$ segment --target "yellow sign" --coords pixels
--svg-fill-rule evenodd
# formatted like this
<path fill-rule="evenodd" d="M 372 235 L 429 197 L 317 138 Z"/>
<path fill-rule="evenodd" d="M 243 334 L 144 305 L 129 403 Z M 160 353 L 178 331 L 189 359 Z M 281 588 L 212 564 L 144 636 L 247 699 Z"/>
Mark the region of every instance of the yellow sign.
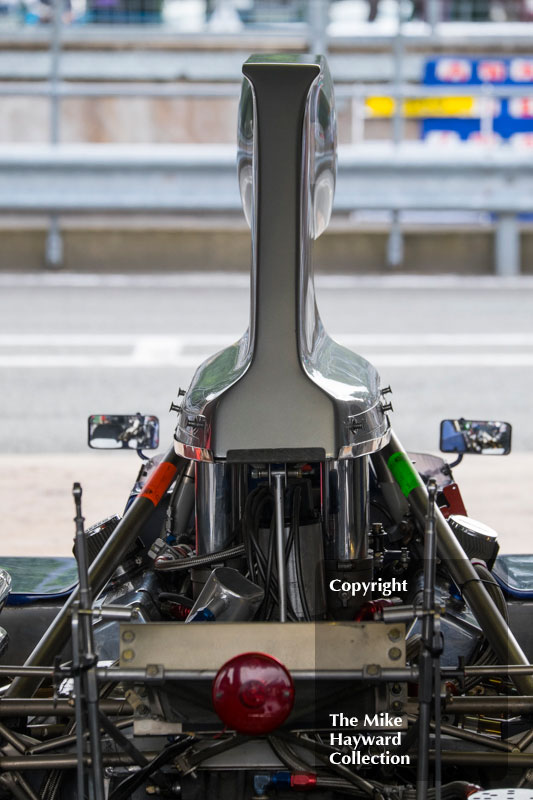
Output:
<path fill-rule="evenodd" d="M 419 118 L 436 117 L 478 117 L 480 109 L 476 98 L 468 96 L 447 96 L 445 97 L 427 97 L 404 99 L 402 105 L 402 116 L 407 117 Z M 366 98 L 365 105 L 366 109 L 370 116 L 377 117 L 389 117 L 394 114 L 396 102 L 394 98 L 385 96 L 375 96 Z"/>

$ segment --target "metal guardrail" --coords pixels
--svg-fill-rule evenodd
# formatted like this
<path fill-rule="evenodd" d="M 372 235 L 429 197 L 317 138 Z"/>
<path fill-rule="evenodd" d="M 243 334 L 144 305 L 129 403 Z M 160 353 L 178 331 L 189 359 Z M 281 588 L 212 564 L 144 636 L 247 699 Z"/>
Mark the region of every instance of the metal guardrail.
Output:
<path fill-rule="evenodd" d="M 327 52 L 329 44 L 338 49 L 333 58 L 343 64 L 343 48 L 388 48 L 393 78 L 392 83 L 373 85 L 339 84 L 336 94 L 352 101 L 352 135 L 355 142 L 365 112 L 363 99 L 371 94 L 390 94 L 396 100 L 392 120 L 394 146 L 363 146 L 341 153 L 336 208 L 341 211 L 380 209 L 393 211 L 387 258 L 392 266 L 402 262 L 402 237 L 399 213 L 408 209 L 488 211 L 497 215 L 495 263 L 498 274 L 517 274 L 521 266 L 517 214 L 531 211 L 531 171 L 528 158 L 518 152 L 470 148 L 433 151 L 424 145 L 404 145 L 403 99 L 467 93 L 491 99 L 526 92 L 514 87 L 422 87 L 407 83 L 406 54 L 412 46 L 415 59 L 419 46 L 474 45 L 478 48 L 503 39 L 521 46 L 528 41 L 533 22 L 483 23 L 442 21 L 454 4 L 431 0 L 426 3 L 427 20 L 405 21 L 402 2 L 389 20 L 357 23 L 353 36 L 346 37 L 346 24 L 327 26 L 329 0 L 306 0 L 307 20 L 284 27 L 247 29 L 240 32 L 205 30 L 180 37 L 194 45 L 223 41 L 226 48 L 237 47 L 243 34 L 269 40 L 295 39 L 315 52 Z M 63 255 L 57 214 L 104 211 L 145 212 L 235 211 L 240 208 L 233 163 L 222 148 L 162 147 L 60 146 L 61 99 L 69 97 L 235 97 L 240 89 L 233 79 L 233 62 L 229 65 L 225 83 L 177 83 L 173 79 L 148 82 L 138 74 L 107 74 L 101 83 L 73 73 L 70 81 L 61 49 L 97 40 L 159 44 L 174 33 L 164 26 L 65 26 L 63 0 L 49 0 L 51 25 L 32 30 L 19 29 L 24 41 L 49 42 L 50 59 L 25 81 L 1 81 L 0 96 L 47 96 L 50 102 L 49 147 L 16 148 L 0 153 L 0 210 L 13 213 L 40 212 L 51 214 L 46 254 L 48 266 L 59 266 Z M 484 134 L 492 130 L 490 103 L 485 103 Z M 233 0 L 212 0 L 219 11 L 233 5 Z M 471 0 L 455 0 L 455 12 L 459 12 Z M 486 2 L 487 20 L 491 1 Z"/>
<path fill-rule="evenodd" d="M 353 37 L 383 40 L 388 37 L 396 16 L 395 4 L 371 0 L 362 0 L 353 8 L 326 0 L 236 0 L 196 0 L 187 4 L 177 0 L 110 0 L 105 5 L 94 0 L 79 0 L 75 3 L 61 1 L 62 19 L 65 30 L 72 33 L 72 38 L 81 40 L 108 35 L 112 29 L 121 40 L 136 38 L 172 36 L 213 38 L 260 34 L 286 36 L 315 37 L 327 28 L 328 35 L 341 41 Z M 401 13 L 408 33 L 418 37 L 432 33 L 441 27 L 447 28 L 463 24 L 487 28 L 487 33 L 499 36 L 497 28 L 502 25 L 517 29 L 533 17 L 524 0 L 506 0 L 503 4 L 497 0 L 427 0 L 423 4 L 405 0 L 401 3 Z M 27 0 L 22 4 L 7 0 L 3 6 L 0 22 L 0 37 L 39 41 L 46 39 L 46 29 L 52 15 L 50 4 Z"/>
<path fill-rule="evenodd" d="M 235 169 L 235 148 L 231 146 L 191 145 L 157 146 L 92 145 L 30 146 L 0 147 L 0 213 L 45 213 L 55 216 L 76 213 L 236 213 L 241 207 Z M 461 147 L 437 150 L 418 143 L 398 145 L 379 144 L 340 147 L 335 210 L 344 213 L 367 210 L 481 211 L 493 213 L 496 221 L 495 268 L 498 275 L 515 275 L 520 273 L 520 236 L 517 215 L 530 212 L 533 193 L 533 158 L 510 149 Z"/>

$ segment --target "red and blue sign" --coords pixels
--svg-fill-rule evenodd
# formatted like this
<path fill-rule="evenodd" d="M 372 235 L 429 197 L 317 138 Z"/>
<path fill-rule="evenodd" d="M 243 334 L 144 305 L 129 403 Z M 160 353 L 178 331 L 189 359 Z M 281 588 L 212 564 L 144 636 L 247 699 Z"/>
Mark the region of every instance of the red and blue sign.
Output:
<path fill-rule="evenodd" d="M 430 86 L 467 87 L 511 86 L 516 87 L 524 86 L 524 94 L 501 97 L 493 107 L 495 112 L 492 121 L 492 130 L 495 137 L 529 146 L 533 146 L 533 56 L 518 56 L 510 58 L 489 57 L 476 59 L 459 56 L 444 56 L 426 60 L 422 84 Z M 438 132 L 458 137 L 463 140 L 473 140 L 482 138 L 482 125 L 481 118 L 433 117 L 422 119 L 422 137 L 426 138 Z M 490 97 L 490 89 L 486 95 Z"/>

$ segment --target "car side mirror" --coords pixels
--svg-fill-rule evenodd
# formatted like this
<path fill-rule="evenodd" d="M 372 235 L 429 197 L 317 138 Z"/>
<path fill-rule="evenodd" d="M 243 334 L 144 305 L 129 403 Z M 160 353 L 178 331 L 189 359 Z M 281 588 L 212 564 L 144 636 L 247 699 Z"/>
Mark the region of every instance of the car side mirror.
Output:
<path fill-rule="evenodd" d="M 442 420 L 440 426 L 440 450 L 446 453 L 492 455 L 508 455 L 511 450 L 511 439 L 512 427 L 510 423 L 498 421 L 486 421 L 468 420 L 461 418 Z"/>
<path fill-rule="evenodd" d="M 156 449 L 159 445 L 159 421 L 156 416 L 137 413 L 128 415 L 91 415 L 88 420 L 88 446 L 94 449 L 126 449 L 145 450 Z"/>

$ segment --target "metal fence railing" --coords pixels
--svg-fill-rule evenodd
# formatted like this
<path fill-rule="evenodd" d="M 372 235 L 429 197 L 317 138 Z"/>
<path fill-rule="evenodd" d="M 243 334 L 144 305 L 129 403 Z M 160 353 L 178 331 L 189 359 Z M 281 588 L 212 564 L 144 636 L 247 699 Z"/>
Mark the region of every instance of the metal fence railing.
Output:
<path fill-rule="evenodd" d="M 530 0 L 401 0 L 399 6 L 396 0 L 59 0 L 62 23 L 72 29 L 79 29 L 104 26 L 122 27 L 137 26 L 157 28 L 185 34 L 240 34 L 248 32 L 305 33 L 306 27 L 321 26 L 333 37 L 375 32 L 387 33 L 400 14 L 404 23 L 427 23 L 431 28 L 440 23 L 470 22 L 503 24 L 533 21 L 533 5 Z M 53 16 L 53 0 L 0 0 L 0 33 L 16 34 L 23 31 L 26 37 L 49 25 Z"/>
<path fill-rule="evenodd" d="M 47 254 L 53 265 L 58 266 L 61 261 L 59 215 L 116 213 L 121 214 L 233 214 L 241 210 L 235 169 L 235 150 L 230 146 L 133 147 L 83 146 L 0 148 L 0 213 L 31 214 L 50 214 L 54 222 L 50 230 L 47 248 L 60 248 Z M 468 213 L 483 212 L 492 215 L 495 231 L 495 273 L 502 276 L 519 274 L 521 257 L 519 215 L 530 212 L 533 181 L 533 159 L 510 150 L 498 150 L 487 160 L 484 152 L 443 151 L 405 144 L 398 148 L 384 142 L 357 147 L 340 148 L 338 177 L 335 205 L 337 213 L 347 215 L 360 210 L 391 211 L 398 217 L 405 212 L 423 210 L 426 214 L 455 211 Z M 398 247 L 398 231 L 392 226 L 390 247 Z"/>
<path fill-rule="evenodd" d="M 71 99 L 144 98 L 173 101 L 180 98 L 237 100 L 240 75 L 231 59 L 224 81 L 217 72 L 217 61 L 208 46 L 218 47 L 218 58 L 227 58 L 231 47 L 270 46 L 325 52 L 331 50 L 332 71 L 344 72 L 335 92 L 350 130 L 343 140 L 355 145 L 364 144 L 377 131 L 399 148 L 406 139 L 419 138 L 418 147 L 431 155 L 420 157 L 431 177 L 437 175 L 432 203 L 427 184 L 423 192 L 415 163 L 378 148 L 375 152 L 392 161 L 390 170 L 380 173 L 380 195 L 367 208 L 389 210 L 392 215 L 388 253 L 389 264 L 396 266 L 402 262 L 402 216 L 408 209 L 480 211 L 495 215 L 497 273 L 516 274 L 520 267 L 519 215 L 533 212 L 533 173 L 523 167 L 533 146 L 533 128 L 501 137 L 498 126 L 502 108 L 521 120 L 533 119 L 533 90 L 529 96 L 528 83 L 533 87 L 533 54 L 527 54 L 533 30 L 533 0 L 252 0 L 0 0 L 0 41 L 15 43 L 15 50 L 28 43 L 28 56 L 48 47 L 47 62 L 36 79 L 28 80 L 0 78 L 0 104 L 10 98 L 41 98 L 49 102 L 49 126 L 41 134 L 41 144 L 51 144 L 56 151 L 36 150 L 37 162 L 7 148 L 0 155 L 0 176 L 4 182 L 1 211 L 6 212 L 13 197 L 12 209 L 22 213 L 31 209 L 51 214 L 45 261 L 57 267 L 63 258 L 58 214 L 72 210 L 91 212 L 89 200 L 84 204 L 77 187 L 90 191 L 91 182 L 82 183 L 84 157 L 88 165 L 98 162 L 98 145 L 73 152 L 62 146 L 63 103 Z M 142 70 L 127 71 L 133 62 L 127 59 L 120 79 L 113 79 L 116 69 L 106 72 L 106 64 L 90 78 L 72 68 L 77 49 L 109 51 L 109 65 L 120 57 L 115 45 L 131 44 L 134 59 L 142 61 L 142 49 L 154 45 L 154 37 L 164 37 L 157 57 L 177 60 L 178 54 L 163 43 L 174 46 L 179 34 L 182 49 L 189 44 L 205 52 L 204 80 L 141 78 Z M 450 57 L 445 65 L 449 80 L 422 85 L 422 74 L 406 70 L 411 57 L 420 61 L 419 48 L 453 51 L 455 44 L 465 52 L 473 41 L 478 51 L 504 42 L 521 50 L 516 58 L 497 56 L 475 60 L 464 56 Z M 389 62 L 390 81 L 355 82 L 344 65 L 347 49 L 356 47 L 358 53 L 370 52 L 378 44 L 381 59 Z M 142 191 L 144 179 L 132 161 L 123 164 L 111 210 L 127 212 L 141 209 L 142 203 L 130 207 L 121 193 L 130 176 L 135 191 Z M 477 118 L 479 125 L 469 136 L 431 129 L 431 118 L 456 117 L 468 124 Z M 349 191 L 359 192 L 352 172 L 341 202 L 346 210 L 362 210 L 361 198 L 371 198 L 372 181 L 362 194 L 349 199 Z M 461 192 L 439 190 L 446 173 L 441 164 L 449 165 L 451 186 L 463 171 L 472 179 L 460 182 Z M 89 177 L 100 182 L 95 196 L 105 199 L 109 170 L 102 169 Z M 405 202 L 391 202 L 400 181 L 404 188 Z M 488 177 L 479 164 L 485 159 L 493 162 L 494 173 Z M 513 191 L 496 201 L 495 186 L 501 192 L 509 183 Z M 159 156 L 144 155 L 146 163 L 156 168 Z M 468 141 L 469 149 L 458 157 L 453 153 Z M 363 157 L 356 165 L 368 175 Z M 157 191 L 151 212 L 157 211 Z M 70 157 L 75 168 L 65 167 Z M 218 141 L 215 126 L 212 143 Z"/>

